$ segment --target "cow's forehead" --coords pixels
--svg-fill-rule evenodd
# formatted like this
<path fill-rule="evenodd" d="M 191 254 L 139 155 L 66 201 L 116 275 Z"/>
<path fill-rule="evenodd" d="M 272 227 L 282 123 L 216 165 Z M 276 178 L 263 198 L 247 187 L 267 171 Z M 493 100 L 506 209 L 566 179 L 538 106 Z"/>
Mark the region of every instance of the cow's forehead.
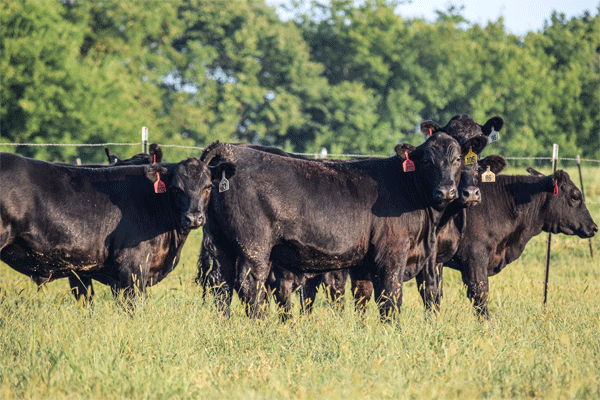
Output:
<path fill-rule="evenodd" d="M 454 116 L 444 128 L 440 129 L 455 138 L 459 138 L 468 139 L 475 136 L 484 134 L 483 133 L 480 125 L 467 115 Z"/>
<path fill-rule="evenodd" d="M 194 158 L 189 158 L 183 161 L 178 164 L 176 179 L 181 181 L 185 181 L 189 180 L 194 181 L 199 181 L 202 179 L 210 179 L 210 173 L 206 164 Z"/>
<path fill-rule="evenodd" d="M 424 144 L 423 150 L 428 153 L 433 157 L 450 157 L 455 155 L 455 153 L 458 153 L 460 149 L 458 142 L 450 136 L 445 133 L 441 132 L 430 137 Z"/>

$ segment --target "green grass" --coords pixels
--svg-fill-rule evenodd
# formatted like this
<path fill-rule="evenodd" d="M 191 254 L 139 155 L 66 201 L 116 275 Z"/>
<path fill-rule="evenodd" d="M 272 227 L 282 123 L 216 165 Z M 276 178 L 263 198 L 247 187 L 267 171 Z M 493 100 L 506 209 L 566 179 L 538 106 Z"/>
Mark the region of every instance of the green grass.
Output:
<path fill-rule="evenodd" d="M 403 309 L 397 325 L 381 324 L 375 306 L 370 303 L 364 320 L 356 316 L 348 298 L 344 315 L 334 312 L 320 294 L 313 316 L 301 318 L 296 298 L 295 318 L 283 325 L 272 311 L 264 321 L 249 321 L 238 301 L 234 300 L 231 319 L 224 321 L 212 305 L 202 303 L 200 290 L 193 281 L 201 238 L 197 230 L 187 243 L 179 266 L 166 280 L 150 289 L 149 297 L 142 299 L 135 313 L 129 315 L 113 299 L 108 288 L 96 283 L 97 300 L 92 308 L 85 308 L 73 301 L 66 280 L 53 282 L 40 292 L 29 279 L 0 264 L 0 398 L 77 399 L 149 398 L 154 399 L 195 399 L 230 398 L 234 399 L 407 398 L 429 399 L 452 398 L 558 398 L 563 399 L 600 398 L 600 238 L 594 238 L 595 259 L 590 258 L 587 240 L 556 234 L 553 238 L 548 305 L 542 306 L 546 233 L 531 240 L 522 257 L 490 280 L 490 301 L 491 323 L 477 321 L 466 298 L 459 274 L 446 268 L 442 310 L 436 317 L 426 318 L 413 280 L 405 284 Z M 585 168 L 587 202 L 600 203 L 599 169 Z M 594 220 L 600 223 L 600 206 L 589 205 Z M 579 187 L 577 170 L 568 171 Z"/>

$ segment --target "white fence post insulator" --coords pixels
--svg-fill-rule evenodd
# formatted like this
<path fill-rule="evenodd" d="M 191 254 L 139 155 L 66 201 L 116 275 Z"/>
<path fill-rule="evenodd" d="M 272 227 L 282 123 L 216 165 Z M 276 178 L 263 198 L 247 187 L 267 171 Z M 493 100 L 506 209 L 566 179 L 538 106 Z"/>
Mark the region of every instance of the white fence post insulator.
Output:
<path fill-rule="evenodd" d="M 143 153 L 147 153 L 148 151 L 148 128 L 146 127 L 142 127 L 142 151 Z"/>
<path fill-rule="evenodd" d="M 545 277 L 544 288 L 544 299 L 543 304 L 545 305 L 547 302 L 547 294 L 549 275 L 550 260 L 551 250 L 551 241 L 552 235 L 549 231 L 548 236 L 547 246 L 546 263 Z M 552 164 L 553 172 L 556 172 L 557 167 L 558 155 L 558 145 L 554 143 L 553 147 Z"/>

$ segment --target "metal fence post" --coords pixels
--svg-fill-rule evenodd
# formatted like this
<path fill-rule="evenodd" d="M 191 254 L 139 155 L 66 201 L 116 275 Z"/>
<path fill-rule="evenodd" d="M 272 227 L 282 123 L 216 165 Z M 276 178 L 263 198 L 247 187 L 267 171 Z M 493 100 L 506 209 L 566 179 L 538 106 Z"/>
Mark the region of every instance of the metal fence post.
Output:
<path fill-rule="evenodd" d="M 148 149 L 148 129 L 147 127 L 143 127 L 142 130 L 142 151 L 143 153 L 147 153 L 148 152 L 147 147 Z"/>
<path fill-rule="evenodd" d="M 551 239 L 552 235 L 550 231 L 548 234 L 547 248 L 546 261 L 545 279 L 544 284 L 544 299 L 543 304 L 545 305 L 547 302 L 547 294 L 549 275 L 550 260 L 551 250 Z M 553 168 L 553 172 L 556 172 L 558 157 L 558 145 L 554 143 L 553 147 L 552 164 Z"/>

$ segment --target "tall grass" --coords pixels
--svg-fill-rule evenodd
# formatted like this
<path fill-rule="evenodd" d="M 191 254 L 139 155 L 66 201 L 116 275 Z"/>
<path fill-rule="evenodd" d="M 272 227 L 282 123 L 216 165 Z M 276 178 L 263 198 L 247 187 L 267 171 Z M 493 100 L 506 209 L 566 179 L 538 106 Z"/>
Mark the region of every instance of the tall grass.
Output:
<path fill-rule="evenodd" d="M 414 282 L 405 283 L 403 311 L 396 324 L 381 324 L 374 305 L 370 303 L 364 320 L 356 315 L 348 298 L 345 313 L 336 313 L 319 294 L 313 316 L 301 317 L 297 298 L 294 319 L 282 324 L 273 311 L 264 321 L 249 321 L 238 301 L 234 300 L 231 319 L 224 320 L 210 302 L 204 305 L 194 279 L 201 237 L 197 230 L 187 243 L 179 266 L 166 280 L 150 289 L 149 296 L 140 300 L 135 312 L 130 314 L 115 302 L 107 287 L 96 284 L 97 299 L 90 309 L 74 302 L 65 280 L 50 283 L 40 292 L 30 280 L 2 264 L 0 268 L 0 398 L 93 399 L 136 398 L 166 399 L 227 398 L 237 399 L 392 398 L 600 398 L 600 238 L 594 238 L 595 259 L 591 259 L 587 240 L 561 235 L 553 237 L 548 305 L 542 306 L 546 233 L 531 240 L 522 257 L 490 280 L 490 308 L 492 322 L 479 322 L 474 316 L 457 271 L 444 270 L 444 298 L 439 316 L 426 318 Z M 587 202 L 600 203 L 599 169 L 586 168 L 585 176 L 593 176 L 586 185 Z M 589 205 L 594 220 L 600 223 L 600 206 Z M 577 171 L 568 171 L 579 187 Z"/>

